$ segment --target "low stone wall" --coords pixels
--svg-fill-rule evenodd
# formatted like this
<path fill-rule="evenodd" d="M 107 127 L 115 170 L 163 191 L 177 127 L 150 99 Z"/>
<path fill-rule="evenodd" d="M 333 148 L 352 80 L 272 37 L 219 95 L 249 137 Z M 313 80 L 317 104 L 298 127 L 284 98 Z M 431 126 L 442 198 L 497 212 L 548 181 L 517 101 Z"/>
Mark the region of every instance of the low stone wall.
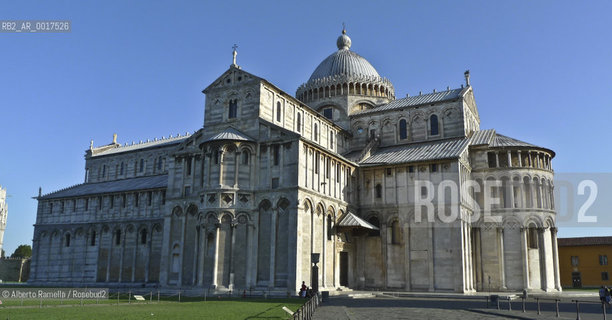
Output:
<path fill-rule="evenodd" d="M 0 261 L 0 279 L 3 282 L 25 282 L 28 280 L 30 268 L 30 259 L 20 259 L 2 258 Z"/>

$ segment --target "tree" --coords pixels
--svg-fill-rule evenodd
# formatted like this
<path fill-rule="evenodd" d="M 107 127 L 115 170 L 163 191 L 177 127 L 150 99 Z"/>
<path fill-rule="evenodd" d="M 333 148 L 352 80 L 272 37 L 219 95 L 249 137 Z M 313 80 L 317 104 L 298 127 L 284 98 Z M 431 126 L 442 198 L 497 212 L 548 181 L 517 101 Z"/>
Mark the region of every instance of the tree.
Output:
<path fill-rule="evenodd" d="M 32 249 L 30 245 L 19 245 L 11 256 L 11 258 L 27 258 L 31 257 L 32 253 Z"/>

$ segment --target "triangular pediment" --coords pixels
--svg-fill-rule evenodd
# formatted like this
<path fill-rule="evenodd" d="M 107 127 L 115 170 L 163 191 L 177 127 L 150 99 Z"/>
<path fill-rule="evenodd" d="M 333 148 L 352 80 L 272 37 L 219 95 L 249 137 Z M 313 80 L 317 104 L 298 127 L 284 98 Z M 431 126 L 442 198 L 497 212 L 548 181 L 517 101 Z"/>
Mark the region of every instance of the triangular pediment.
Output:
<path fill-rule="evenodd" d="M 219 88 L 235 86 L 240 84 L 254 80 L 262 80 L 262 79 L 254 75 L 243 70 L 239 67 L 233 65 L 201 92 L 207 94 L 210 90 Z"/>

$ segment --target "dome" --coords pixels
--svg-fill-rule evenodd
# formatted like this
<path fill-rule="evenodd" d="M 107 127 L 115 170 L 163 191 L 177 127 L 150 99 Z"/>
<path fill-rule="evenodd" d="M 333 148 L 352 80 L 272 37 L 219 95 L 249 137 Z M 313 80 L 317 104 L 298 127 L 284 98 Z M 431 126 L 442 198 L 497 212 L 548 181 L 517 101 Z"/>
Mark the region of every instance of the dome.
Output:
<path fill-rule="evenodd" d="M 317 104 L 323 99 L 339 96 L 362 96 L 374 99 L 373 104 L 378 104 L 386 102 L 382 100 L 390 100 L 394 99 L 394 91 L 392 83 L 387 79 L 380 76 L 374 67 L 364 58 L 358 54 L 350 50 L 352 42 L 350 38 L 346 33 L 346 30 L 342 30 L 342 34 L 337 39 L 336 43 L 338 50 L 331 54 L 320 63 L 314 71 L 307 82 L 299 86 L 296 92 L 296 98 L 305 103 L 312 103 Z"/>
<path fill-rule="evenodd" d="M 367 60 L 356 53 L 347 49 L 341 49 L 332 54 L 322 61 L 312 74 L 309 81 L 340 75 L 353 76 L 363 76 L 379 78 L 380 76 L 376 70 Z"/>
<path fill-rule="evenodd" d="M 335 52 L 322 61 L 312 74 L 308 82 L 318 79 L 342 75 L 347 76 L 361 76 L 381 78 L 376 70 L 367 60 L 356 53 L 349 50 L 352 42 L 350 38 L 346 35 L 346 31 L 343 30 L 342 34 L 337 40 L 338 51 Z"/>

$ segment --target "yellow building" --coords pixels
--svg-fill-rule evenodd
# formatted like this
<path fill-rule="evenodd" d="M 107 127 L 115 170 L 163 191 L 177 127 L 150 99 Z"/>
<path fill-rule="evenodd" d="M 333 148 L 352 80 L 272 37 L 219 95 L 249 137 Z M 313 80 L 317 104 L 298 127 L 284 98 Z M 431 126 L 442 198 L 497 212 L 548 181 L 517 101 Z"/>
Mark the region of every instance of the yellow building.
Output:
<path fill-rule="evenodd" d="M 612 237 L 582 237 L 578 238 L 558 238 L 560 275 L 562 287 L 567 288 L 594 287 L 598 287 L 602 285 L 612 286 L 612 282 L 609 277 L 612 269 L 608 263 L 608 256 L 612 257 Z"/>

